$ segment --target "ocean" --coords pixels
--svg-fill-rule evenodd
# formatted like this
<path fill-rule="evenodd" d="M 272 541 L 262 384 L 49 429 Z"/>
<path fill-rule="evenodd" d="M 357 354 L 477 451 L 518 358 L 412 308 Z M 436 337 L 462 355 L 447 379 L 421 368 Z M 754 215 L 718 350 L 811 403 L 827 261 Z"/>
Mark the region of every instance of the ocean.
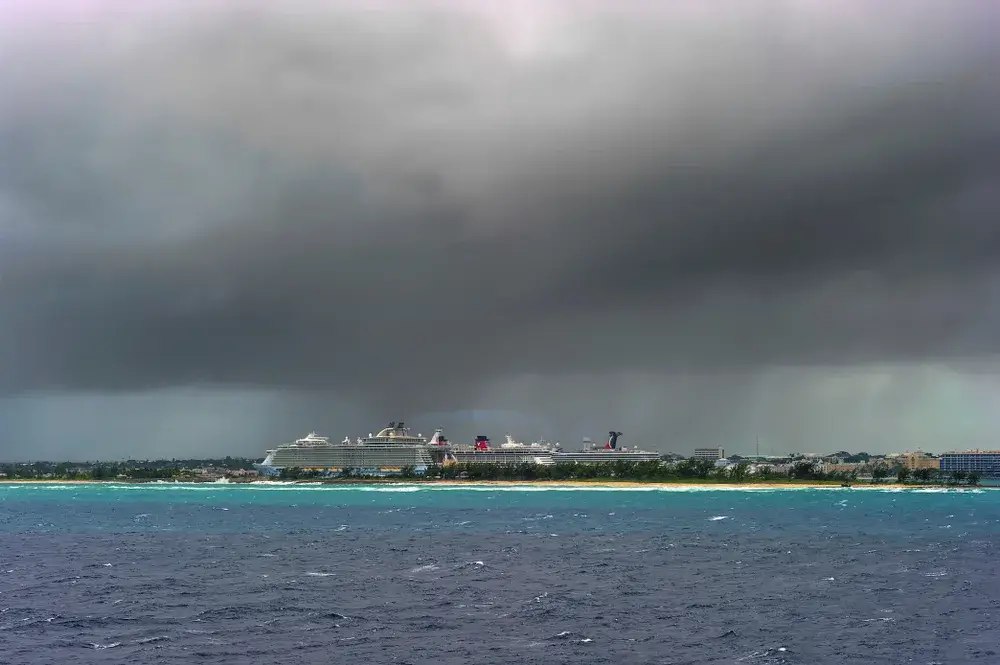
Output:
<path fill-rule="evenodd" d="M 1000 591 L 996 537 L 1000 531 L 1000 491 L 977 489 L 720 489 L 406 485 L 377 486 L 225 485 L 4 484 L 0 486 L 0 663 L 386 663 L 409 664 L 698 663 L 783 664 L 1000 662 Z"/>

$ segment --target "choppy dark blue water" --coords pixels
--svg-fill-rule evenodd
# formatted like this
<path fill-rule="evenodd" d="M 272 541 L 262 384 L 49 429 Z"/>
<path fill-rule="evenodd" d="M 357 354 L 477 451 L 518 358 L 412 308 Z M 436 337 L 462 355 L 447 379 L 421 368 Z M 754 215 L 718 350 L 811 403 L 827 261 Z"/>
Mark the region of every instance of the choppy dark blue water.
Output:
<path fill-rule="evenodd" d="M 1000 529 L 1000 491 L 883 491 L 858 489 L 746 491 L 657 491 L 513 488 L 167 485 L 0 485 L 0 662 L 5 663 L 649 663 L 1000 663 L 1000 612 L 996 537 Z"/>

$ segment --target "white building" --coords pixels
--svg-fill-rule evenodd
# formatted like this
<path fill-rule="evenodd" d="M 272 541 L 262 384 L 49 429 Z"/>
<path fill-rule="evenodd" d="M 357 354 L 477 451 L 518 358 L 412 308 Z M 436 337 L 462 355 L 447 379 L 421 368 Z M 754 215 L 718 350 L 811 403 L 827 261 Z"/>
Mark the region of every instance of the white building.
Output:
<path fill-rule="evenodd" d="M 720 460 L 725 458 L 724 449 L 720 447 L 718 448 L 695 448 L 693 459 L 712 461 Z"/>

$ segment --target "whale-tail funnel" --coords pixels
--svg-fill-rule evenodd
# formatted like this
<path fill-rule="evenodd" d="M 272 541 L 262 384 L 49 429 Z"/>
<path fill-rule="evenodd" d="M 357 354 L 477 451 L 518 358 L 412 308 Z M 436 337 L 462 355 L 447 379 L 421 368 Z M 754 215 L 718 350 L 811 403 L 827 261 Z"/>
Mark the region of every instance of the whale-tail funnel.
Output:
<path fill-rule="evenodd" d="M 605 447 L 612 450 L 616 449 L 617 445 L 617 441 L 623 432 L 609 431 L 609 438 L 607 443 Z"/>

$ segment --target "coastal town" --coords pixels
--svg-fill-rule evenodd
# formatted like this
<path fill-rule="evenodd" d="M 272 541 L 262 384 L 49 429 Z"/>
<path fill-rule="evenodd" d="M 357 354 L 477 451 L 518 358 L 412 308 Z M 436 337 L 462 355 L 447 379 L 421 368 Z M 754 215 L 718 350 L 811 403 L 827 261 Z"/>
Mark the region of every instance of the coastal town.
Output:
<path fill-rule="evenodd" d="M 691 456 L 663 453 L 658 461 L 585 463 L 575 462 L 542 468 L 538 465 L 460 464 L 451 469 L 432 469 L 422 475 L 429 478 L 503 480 L 611 479 L 664 481 L 674 479 L 738 483 L 760 481 L 808 481 L 938 483 L 955 485 L 978 484 L 981 479 L 1000 478 L 1000 451 L 979 450 L 951 451 L 937 455 L 921 451 L 883 454 L 840 451 L 830 454 L 747 455 L 727 454 L 724 448 L 696 448 Z M 0 463 L 0 480 L 186 481 L 191 482 L 250 482 L 261 479 L 256 458 L 228 457 L 212 459 L 179 459 L 67 462 L 32 461 Z M 288 469 L 281 474 L 280 479 L 293 480 L 319 479 L 321 475 L 308 470 Z M 412 470 L 403 470 L 397 475 L 405 478 L 416 478 Z M 348 471 L 337 476 L 360 478 L 364 476 Z"/>

